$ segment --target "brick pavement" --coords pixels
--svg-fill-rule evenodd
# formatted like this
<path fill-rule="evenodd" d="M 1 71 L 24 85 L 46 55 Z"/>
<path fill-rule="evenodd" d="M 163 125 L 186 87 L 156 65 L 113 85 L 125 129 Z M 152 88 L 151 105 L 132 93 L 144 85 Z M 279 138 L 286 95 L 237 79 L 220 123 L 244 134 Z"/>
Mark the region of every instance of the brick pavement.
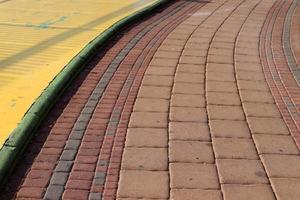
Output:
<path fill-rule="evenodd" d="M 36 136 L 30 144 L 1 197 L 5 199 L 133 199 L 168 199 L 181 200 L 185 199 L 240 200 L 295 200 L 299 199 L 300 184 L 299 85 L 298 47 L 295 42 L 289 43 L 298 38 L 297 28 L 299 4 L 297 0 L 214 0 L 210 1 L 176 1 L 160 9 L 153 16 L 136 23 L 112 40 L 87 67 L 50 113 L 48 118 L 41 126 Z"/>

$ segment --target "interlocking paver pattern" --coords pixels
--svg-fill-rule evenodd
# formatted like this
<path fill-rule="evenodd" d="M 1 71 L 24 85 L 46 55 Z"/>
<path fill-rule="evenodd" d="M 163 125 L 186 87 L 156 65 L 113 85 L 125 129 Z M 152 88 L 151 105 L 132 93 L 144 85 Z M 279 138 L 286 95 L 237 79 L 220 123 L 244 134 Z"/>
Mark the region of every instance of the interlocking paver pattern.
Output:
<path fill-rule="evenodd" d="M 300 180 L 299 86 L 296 79 L 300 72 L 294 66 L 299 60 L 298 42 L 292 42 L 300 37 L 296 25 L 300 19 L 297 13 L 300 7 L 297 0 L 233 0 L 183 1 L 177 0 L 160 9 L 160 12 L 133 26 L 119 38 L 114 39 L 114 43 L 104 49 L 102 53 L 78 80 L 78 86 L 66 95 L 49 116 L 48 122 L 41 125 L 40 136 L 35 138 L 26 152 L 21 164 L 11 179 L 4 193 L 11 198 L 86 199 L 124 199 L 221 200 L 299 200 Z"/>

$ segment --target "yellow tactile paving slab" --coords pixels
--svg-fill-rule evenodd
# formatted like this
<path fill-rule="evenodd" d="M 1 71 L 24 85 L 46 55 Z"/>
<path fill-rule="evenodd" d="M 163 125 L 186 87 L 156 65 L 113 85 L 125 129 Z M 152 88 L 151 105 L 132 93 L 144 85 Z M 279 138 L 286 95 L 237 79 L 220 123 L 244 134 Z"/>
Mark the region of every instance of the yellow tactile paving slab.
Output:
<path fill-rule="evenodd" d="M 159 0 L 49 0 L 0 0 L 0 148 L 10 134 L 20 121 L 28 109 L 53 79 L 84 46 L 119 20 L 137 11 L 158 1 Z"/>

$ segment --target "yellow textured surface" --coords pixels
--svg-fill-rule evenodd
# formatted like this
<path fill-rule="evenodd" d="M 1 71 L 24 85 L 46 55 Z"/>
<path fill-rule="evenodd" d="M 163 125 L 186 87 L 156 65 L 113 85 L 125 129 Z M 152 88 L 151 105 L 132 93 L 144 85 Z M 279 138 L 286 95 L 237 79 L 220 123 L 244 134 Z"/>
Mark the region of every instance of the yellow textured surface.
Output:
<path fill-rule="evenodd" d="M 43 91 L 53 79 L 76 54 L 89 42 L 112 25 L 121 19 L 139 10 L 156 2 L 158 0 L 47 0 L 0 0 L 0 147 L 2 146 L 9 135 L 21 120 L 26 112 Z"/>

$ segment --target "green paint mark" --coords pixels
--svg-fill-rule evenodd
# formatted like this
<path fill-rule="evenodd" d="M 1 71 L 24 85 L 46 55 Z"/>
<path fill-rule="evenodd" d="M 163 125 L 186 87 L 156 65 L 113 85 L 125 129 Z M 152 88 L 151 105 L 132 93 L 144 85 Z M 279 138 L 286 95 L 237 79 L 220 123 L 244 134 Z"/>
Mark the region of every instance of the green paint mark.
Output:
<path fill-rule="evenodd" d="M 67 18 L 66 16 L 62 16 L 56 20 L 52 21 L 53 20 L 49 20 L 40 24 L 35 27 L 39 28 L 44 29 L 50 28 L 48 27 L 50 26 L 63 21 L 67 19 Z"/>
<path fill-rule="evenodd" d="M 65 16 L 62 16 L 60 17 L 56 20 L 49 20 L 41 23 L 37 25 L 33 25 L 33 24 L 29 22 L 30 23 L 25 24 L 26 27 L 33 27 L 39 29 L 48 29 L 50 26 L 60 22 L 64 21 L 69 17 Z"/>

